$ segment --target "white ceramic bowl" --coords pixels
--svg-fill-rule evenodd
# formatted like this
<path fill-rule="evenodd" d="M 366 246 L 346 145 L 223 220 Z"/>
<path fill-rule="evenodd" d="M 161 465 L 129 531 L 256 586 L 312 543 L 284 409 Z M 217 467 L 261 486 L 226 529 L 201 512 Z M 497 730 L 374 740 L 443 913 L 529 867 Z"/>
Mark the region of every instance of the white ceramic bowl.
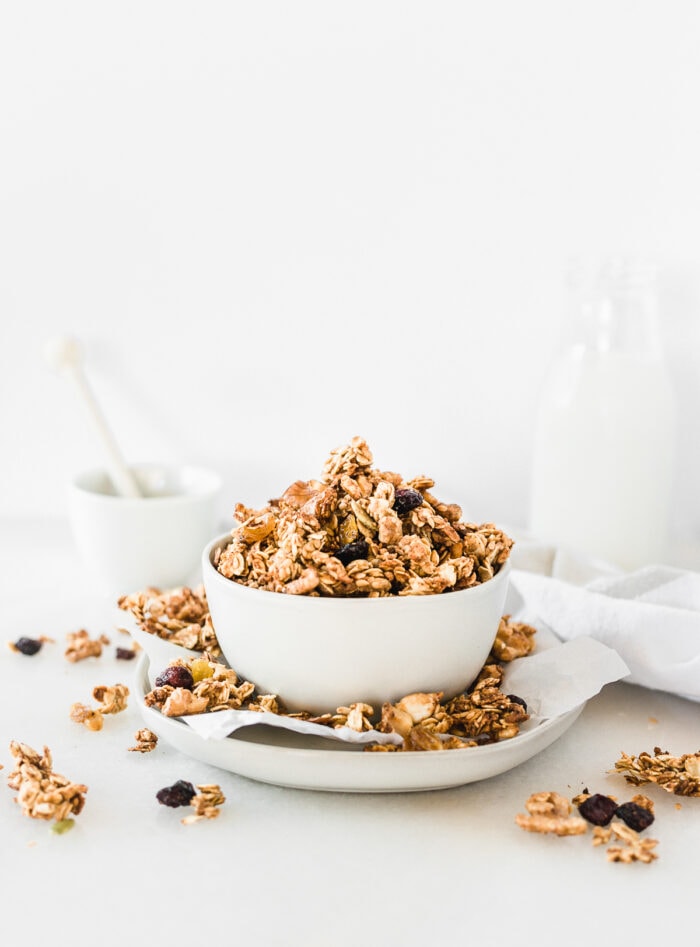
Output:
<path fill-rule="evenodd" d="M 87 570 L 105 591 L 113 595 L 127 594 L 151 585 L 164 588 L 187 584 L 199 569 L 200 551 L 216 526 L 216 506 L 222 479 L 212 470 L 193 466 L 145 464 L 131 467 L 144 496 L 137 498 L 116 496 L 107 473 L 99 469 L 82 472 L 71 483 L 69 493 L 69 510 L 72 529 L 77 548 Z"/>
<path fill-rule="evenodd" d="M 385 700 L 394 701 L 409 693 L 443 691 L 446 698 L 461 692 L 476 677 L 491 649 L 503 611 L 511 565 L 507 561 L 494 578 L 471 589 L 424 596 L 402 596 L 378 598 L 331 598 L 288 595 L 249 588 L 221 575 L 212 564 L 215 551 L 229 543 L 230 533 L 209 543 L 202 554 L 202 576 L 215 631 L 226 660 L 237 672 L 256 684 L 262 692 L 278 694 L 290 709 L 320 713 L 361 700 L 378 709 Z"/>

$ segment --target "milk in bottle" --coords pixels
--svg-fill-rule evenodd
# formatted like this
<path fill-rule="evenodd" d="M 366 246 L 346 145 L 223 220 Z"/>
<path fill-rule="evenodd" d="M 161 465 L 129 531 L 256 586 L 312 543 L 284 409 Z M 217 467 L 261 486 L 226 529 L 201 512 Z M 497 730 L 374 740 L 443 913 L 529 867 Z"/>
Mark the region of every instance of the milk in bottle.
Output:
<path fill-rule="evenodd" d="M 574 311 L 568 339 L 550 373 L 542 393 L 536 425 L 533 461 L 530 524 L 533 535 L 630 569 L 663 560 L 666 547 L 674 453 L 675 413 L 672 386 L 660 343 L 654 276 L 650 268 L 627 259 L 604 262 L 593 278 L 578 270 L 573 277 Z"/>

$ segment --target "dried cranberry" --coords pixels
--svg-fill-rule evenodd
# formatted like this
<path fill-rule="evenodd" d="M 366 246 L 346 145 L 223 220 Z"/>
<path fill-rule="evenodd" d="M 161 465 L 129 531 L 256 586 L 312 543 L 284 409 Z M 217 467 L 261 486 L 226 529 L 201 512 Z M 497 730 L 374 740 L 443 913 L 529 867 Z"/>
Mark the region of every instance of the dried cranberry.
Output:
<path fill-rule="evenodd" d="M 333 554 L 337 558 L 346 566 L 351 562 L 358 559 L 365 559 L 369 551 L 368 543 L 364 539 L 360 539 L 353 542 L 346 544 Z"/>
<path fill-rule="evenodd" d="M 193 677 L 191 671 L 183 665 L 171 665 L 158 675 L 155 682 L 155 686 L 158 687 L 169 685 L 175 688 L 184 688 L 192 691 L 194 684 Z"/>
<path fill-rule="evenodd" d="M 583 801 L 579 806 L 579 811 L 582 817 L 591 823 L 598 826 L 603 826 L 607 825 L 615 814 L 617 809 L 617 803 L 609 797 L 601 794 L 593 794 Z"/>
<path fill-rule="evenodd" d="M 30 656 L 36 654 L 41 649 L 43 642 L 38 639 L 34 639 L 26 637 L 20 637 L 14 644 L 15 649 L 21 653 Z"/>
<path fill-rule="evenodd" d="M 628 802 L 619 806 L 616 810 L 615 815 L 619 817 L 627 826 L 635 831 L 641 832 L 654 822 L 654 814 L 647 809 L 633 802 Z"/>
<path fill-rule="evenodd" d="M 521 705 L 526 712 L 527 710 L 527 706 L 526 701 L 522 698 L 516 695 L 510 694 L 512 695 L 507 695 L 507 699 L 514 703 Z"/>
<path fill-rule="evenodd" d="M 156 797 L 159 803 L 173 808 L 190 804 L 191 799 L 196 795 L 196 791 L 194 787 L 190 782 L 182 780 L 178 780 L 171 786 L 163 788 L 156 793 Z"/>
<path fill-rule="evenodd" d="M 136 653 L 134 650 L 118 647 L 116 649 L 116 658 L 123 660 L 131 660 L 135 657 Z"/>
<path fill-rule="evenodd" d="M 394 508 L 395 512 L 401 516 L 422 505 L 423 501 L 422 493 L 410 488 L 398 489 L 395 491 Z"/>

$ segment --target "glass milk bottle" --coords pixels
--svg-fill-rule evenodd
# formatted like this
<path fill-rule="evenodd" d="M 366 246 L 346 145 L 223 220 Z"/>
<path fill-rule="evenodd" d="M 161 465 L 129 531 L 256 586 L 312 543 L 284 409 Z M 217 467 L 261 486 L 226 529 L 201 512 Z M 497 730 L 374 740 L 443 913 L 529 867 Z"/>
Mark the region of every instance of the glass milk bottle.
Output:
<path fill-rule="evenodd" d="M 534 536 L 611 563 L 628 570 L 663 560 L 666 548 L 674 454 L 675 414 L 673 391 L 660 340 L 654 273 L 650 268 L 628 260 L 609 260 L 587 275 L 581 268 L 570 273 L 573 309 L 565 343 L 544 385 L 537 418 L 533 458 L 530 526 Z"/>

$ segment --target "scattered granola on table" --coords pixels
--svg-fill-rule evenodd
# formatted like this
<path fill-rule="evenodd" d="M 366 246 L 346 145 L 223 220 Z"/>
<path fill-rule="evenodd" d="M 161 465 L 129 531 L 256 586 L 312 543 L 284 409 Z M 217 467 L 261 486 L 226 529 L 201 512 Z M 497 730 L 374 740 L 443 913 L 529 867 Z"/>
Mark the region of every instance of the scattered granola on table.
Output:
<path fill-rule="evenodd" d="M 103 716 L 106 715 L 119 713 L 126 709 L 129 692 L 128 686 L 121 684 L 110 686 L 98 685 L 93 690 L 93 698 L 97 701 L 99 706 L 93 709 L 81 703 L 76 702 L 71 706 L 70 717 L 75 723 L 82 723 L 89 729 L 95 731 L 101 730 L 103 726 Z"/>
<path fill-rule="evenodd" d="M 89 632 L 85 629 L 78 630 L 80 631 L 68 633 L 66 637 L 68 644 L 65 653 L 66 659 L 73 663 L 83 660 L 90 657 L 97 657 L 101 656 L 104 645 L 108 645 L 110 642 L 109 638 L 103 634 L 95 639 L 91 638 Z"/>
<path fill-rule="evenodd" d="M 104 714 L 114 714 L 119 713 L 126 709 L 127 705 L 127 698 L 129 694 L 129 689 L 126 685 L 118 683 L 112 686 L 108 686 L 100 685 L 93 688 L 93 698 L 98 702 L 100 712 Z"/>
<path fill-rule="evenodd" d="M 349 445 L 331 451 L 320 480 L 298 481 L 260 510 L 238 503 L 234 514 L 241 525 L 233 529 L 231 542 L 217 553 L 215 566 L 223 576 L 252 588 L 297 595 L 370 597 L 435 594 L 468 588 L 490 580 L 508 559 L 513 541 L 493 524 L 463 523 L 461 507 L 438 500 L 430 491 L 435 481 L 423 475 L 407 480 L 397 473 L 376 470 L 367 442 L 356 436 Z"/>
<path fill-rule="evenodd" d="M 644 752 L 635 757 L 623 752 L 621 757 L 615 764 L 614 772 L 623 775 L 626 781 L 637 786 L 649 783 L 655 783 L 668 792 L 683 796 L 700 796 L 700 751 L 693 754 L 684 754 L 679 757 L 675 757 L 655 746 L 654 755 Z"/>
<path fill-rule="evenodd" d="M 195 809 L 194 813 L 182 819 L 182 824 L 191 824 L 200 820 L 217 818 L 220 814 L 220 806 L 226 801 L 220 787 L 216 784 L 203 784 L 195 786 L 188 781 L 178 780 L 173 785 L 164 787 L 155 794 L 159 803 L 168 807 L 175 808 L 188 805 Z"/>
<path fill-rule="evenodd" d="M 145 753 L 150 752 L 156 747 L 158 741 L 158 737 L 154 732 L 147 728 L 141 728 L 136 733 L 134 738 L 136 742 L 134 746 L 127 748 L 131 752 Z"/>
<path fill-rule="evenodd" d="M 572 802 L 578 809 L 581 816 L 594 826 L 606 826 L 610 823 L 618 808 L 617 800 L 613 797 L 597 793 L 593 794 L 583 793 L 573 798 Z"/>
<path fill-rule="evenodd" d="M 194 809 L 194 813 L 181 819 L 183 825 L 191 824 L 206 819 L 218 818 L 220 814 L 220 806 L 227 800 L 217 784 L 203 784 L 196 787 L 198 791 L 192 798 L 189 804 Z"/>
<path fill-rule="evenodd" d="M 203 586 L 193 589 L 184 586 L 164 591 L 157 588 L 151 588 L 121 597 L 117 602 L 119 609 L 131 613 L 142 631 L 194 651 L 207 652 L 213 656 L 219 656 L 221 652 L 211 620 Z"/>
<path fill-rule="evenodd" d="M 650 838 L 641 838 L 638 832 L 624 824 L 614 823 L 610 827 L 611 834 L 622 844 L 614 845 L 607 849 L 607 861 L 629 863 L 636 861 L 649 863 L 659 857 L 653 850 L 658 844 L 658 840 Z"/>
<path fill-rule="evenodd" d="M 15 800 L 22 808 L 23 813 L 29 817 L 60 822 L 80 813 L 84 805 L 87 786 L 72 782 L 63 776 L 53 772 L 51 752 L 46 746 L 42 755 L 27 745 L 16 741 L 11 741 L 9 749 L 16 761 L 15 768 L 8 778 L 8 785 L 19 793 Z"/>
<path fill-rule="evenodd" d="M 134 659 L 141 646 L 136 642 L 134 642 L 132 648 L 117 647 L 115 650 L 115 657 L 120 660 L 125 660 L 129 661 Z"/>
<path fill-rule="evenodd" d="M 193 785 L 189 781 L 179 780 L 170 786 L 163 787 L 156 794 L 156 799 L 160 804 L 171 808 L 175 808 L 189 804 L 190 800 L 196 795 L 196 791 Z"/>
<path fill-rule="evenodd" d="M 550 833 L 560 836 L 567 836 L 584 834 L 587 830 L 587 822 L 579 816 L 571 816 L 571 803 L 558 793 L 546 791 L 532 794 L 524 804 L 528 814 L 519 813 L 514 817 L 517 825 L 527 831 L 545 834 Z"/>
<path fill-rule="evenodd" d="M 71 705 L 70 714 L 70 718 L 76 723 L 83 724 L 90 730 L 96 732 L 102 730 L 104 721 L 102 713 L 98 710 L 93 709 L 82 703 L 76 702 Z"/>
<path fill-rule="evenodd" d="M 525 804 L 528 814 L 516 814 L 515 821 L 518 826 L 530 832 L 563 836 L 586 834 L 591 823 L 593 846 L 609 845 L 611 841 L 618 842 L 607 849 L 607 861 L 630 863 L 635 861 L 650 863 L 658 857 L 654 850 L 659 840 L 641 837 L 640 833 L 654 821 L 653 802 L 644 795 L 635 795 L 631 801 L 618 806 L 614 797 L 598 794 L 590 794 L 587 789 L 574 797 L 571 802 L 556 792 L 541 792 L 531 795 Z M 580 817 L 571 816 L 572 805 L 578 808 Z"/>
<path fill-rule="evenodd" d="M 41 636 L 37 638 L 21 637 L 13 642 L 8 642 L 8 646 L 13 652 L 22 654 L 28 656 L 32 656 L 40 651 L 44 643 L 54 643 L 52 638 L 45 636 Z"/>

